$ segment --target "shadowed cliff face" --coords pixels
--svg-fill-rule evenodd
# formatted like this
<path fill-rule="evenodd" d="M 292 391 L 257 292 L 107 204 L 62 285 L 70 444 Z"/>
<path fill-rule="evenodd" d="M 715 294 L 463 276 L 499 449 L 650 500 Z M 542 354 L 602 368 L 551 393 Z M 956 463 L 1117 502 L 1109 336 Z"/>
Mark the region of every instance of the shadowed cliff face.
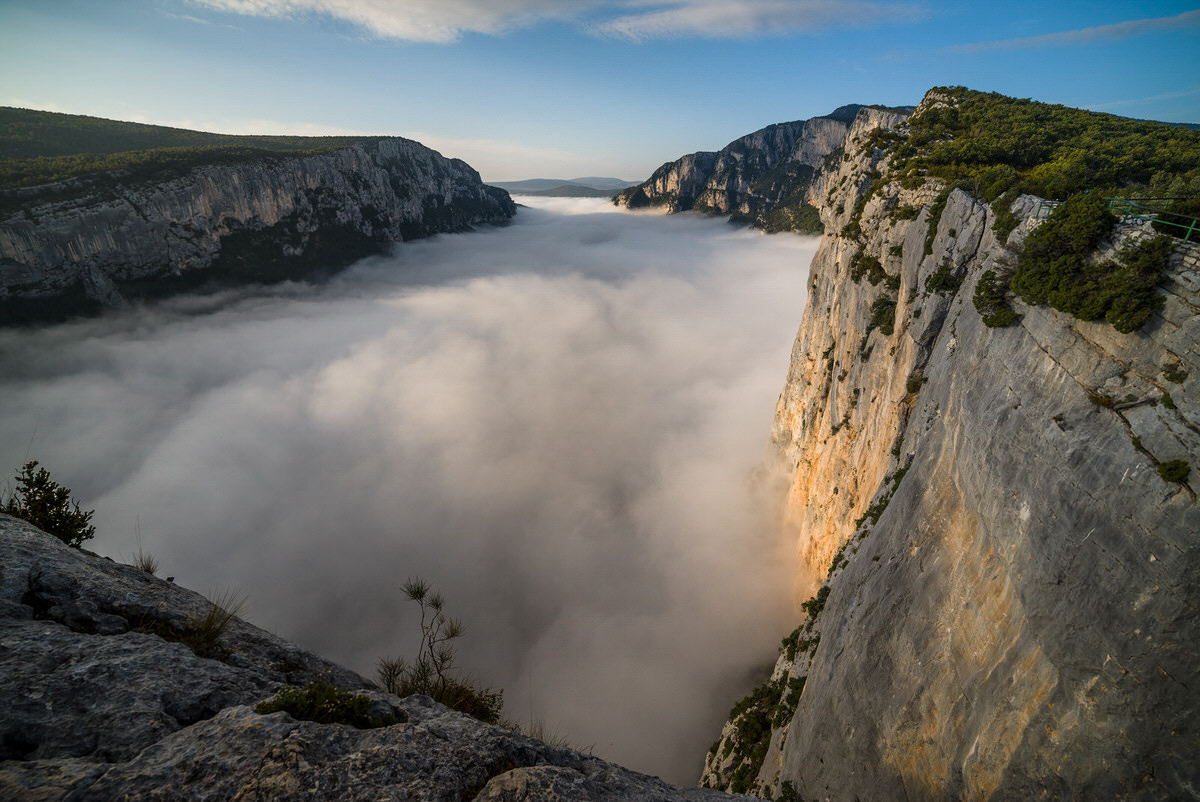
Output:
<path fill-rule="evenodd" d="M 803 192 L 803 185 L 816 167 L 843 142 L 849 126 L 847 119 L 830 116 L 773 125 L 734 141 L 718 152 L 698 152 L 664 164 L 645 183 L 620 191 L 614 202 L 629 207 L 660 206 L 671 212 L 697 209 L 718 214 L 737 214 L 751 220 L 763 209 L 781 200 L 781 193 Z M 764 181 L 775 167 L 787 164 L 808 169 L 793 176 L 784 190 L 778 182 Z"/>
<path fill-rule="evenodd" d="M 409 139 L 385 139 L 313 156 L 277 156 L 239 164 L 201 167 L 180 178 L 151 184 L 109 186 L 29 208 L 0 220 L 0 298 L 9 323 L 117 306 L 130 299 L 165 296 L 211 284 L 233 286 L 327 275 L 365 256 L 381 252 L 389 243 L 508 220 L 516 209 L 505 191 L 483 185 L 477 173 L 462 161 L 447 158 Z"/>
<path fill-rule="evenodd" d="M 1021 223 L 1006 242 L 994 234 L 995 210 L 960 191 L 951 192 L 938 220 L 930 212 L 942 183 L 931 180 L 916 188 L 888 183 L 862 206 L 861 235 L 827 235 L 812 264 L 808 302 L 773 427 L 768 459 L 782 497 L 781 520 L 803 562 L 829 577 L 826 606 L 800 635 L 805 645 L 777 663 L 776 678 L 807 677 L 790 723 L 774 730 L 757 782 L 777 793 L 786 779 L 804 799 L 1051 798 L 1192 798 L 1196 791 L 1200 672 L 1197 622 L 1200 514 L 1194 489 L 1200 447 L 1200 247 L 1178 245 L 1164 286 L 1165 306 L 1140 333 L 1120 334 L 1110 326 L 1015 302 L 1021 321 L 1009 328 L 987 328 L 970 300 L 982 273 L 1011 269 L 1015 248 L 1034 226 L 1038 199 L 1024 196 L 1012 208 Z M 866 109 L 845 141 L 849 160 L 817 177 L 813 189 L 828 231 L 842 231 L 885 153 L 868 146 Z M 1193 465 L 1191 484 L 1165 481 L 1155 466 L 1179 458 Z M 705 779 L 724 785 L 731 769 L 719 751 L 710 757 Z M 879 259 L 882 277 L 851 277 L 859 253 Z M 884 296 L 895 302 L 894 331 L 870 323 Z M 925 282 L 943 266 L 957 282 L 932 291 Z M 1130 224 L 1117 229 L 1115 240 L 1150 236 Z M 922 210 L 915 220 L 891 212 L 906 207 Z"/>
<path fill-rule="evenodd" d="M 407 576 L 422 576 L 444 592 L 449 611 L 467 624 L 459 663 L 482 682 L 504 690 L 513 719 L 541 718 L 576 744 L 679 782 L 693 782 L 713 733 L 753 671 L 772 660 L 779 631 L 787 628 L 791 574 L 747 492 L 787 361 L 815 239 L 766 236 L 704 218 L 628 214 L 604 201 L 541 201 L 506 227 L 404 243 L 391 256 L 367 260 L 316 289 L 291 284 L 249 295 L 190 297 L 41 331 L 0 333 L 1 465 L 19 466 L 27 449 L 97 512 L 97 551 L 131 555 L 139 522 L 143 544 L 180 583 L 207 591 L 232 586 L 248 595 L 247 618 L 368 675 L 381 655 L 413 655 L 417 620 L 397 589 Z"/>

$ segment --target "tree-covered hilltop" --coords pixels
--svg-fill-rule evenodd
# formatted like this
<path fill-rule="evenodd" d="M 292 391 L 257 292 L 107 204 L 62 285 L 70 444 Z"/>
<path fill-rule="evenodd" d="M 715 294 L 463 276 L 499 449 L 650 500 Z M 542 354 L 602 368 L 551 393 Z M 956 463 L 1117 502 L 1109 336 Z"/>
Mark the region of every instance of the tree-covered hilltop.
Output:
<path fill-rule="evenodd" d="M 330 151 L 376 137 L 348 136 L 328 137 L 227 135 L 84 116 L 6 107 L 0 107 L 0 188 L 9 189 L 38 186 L 68 179 L 113 174 L 128 184 L 170 179 L 205 164 L 230 164 L 262 158 L 286 158 Z"/>
<path fill-rule="evenodd" d="M 908 131 L 883 134 L 877 145 L 893 145 L 892 174 L 903 179 L 930 176 L 973 185 L 978 194 L 991 202 L 1006 192 L 1024 192 L 1058 200 L 1093 188 L 1112 193 L 1179 197 L 1200 195 L 1200 130 L 1144 121 L 956 87 L 931 89 L 924 108 L 909 120 Z"/>

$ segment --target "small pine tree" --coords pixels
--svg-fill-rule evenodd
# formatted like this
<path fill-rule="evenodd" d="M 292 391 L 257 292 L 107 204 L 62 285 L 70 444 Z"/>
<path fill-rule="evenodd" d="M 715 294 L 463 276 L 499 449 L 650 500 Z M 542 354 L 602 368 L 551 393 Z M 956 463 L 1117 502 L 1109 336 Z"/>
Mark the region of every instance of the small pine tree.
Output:
<path fill-rule="evenodd" d="M 78 503 L 71 499 L 71 490 L 53 481 L 45 468 L 38 468 L 38 461 L 30 461 L 25 464 L 15 479 L 17 483 L 16 491 L 0 509 L 4 512 L 27 521 L 42 530 L 58 538 L 71 547 L 80 548 L 83 542 L 94 537 L 95 528 L 89 524 L 94 511 L 82 512 Z"/>

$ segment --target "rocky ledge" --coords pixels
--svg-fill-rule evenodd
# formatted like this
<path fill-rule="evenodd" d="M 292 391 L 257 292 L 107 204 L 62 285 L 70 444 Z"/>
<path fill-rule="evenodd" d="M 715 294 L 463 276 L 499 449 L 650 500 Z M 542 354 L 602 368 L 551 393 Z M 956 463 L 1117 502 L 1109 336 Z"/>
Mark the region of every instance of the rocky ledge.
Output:
<path fill-rule="evenodd" d="M 0 789 L 0 798 L 18 800 L 105 800 L 110 799 L 237 800 L 712 800 L 732 798 L 714 791 L 680 788 L 576 751 L 553 746 L 457 713 L 421 695 L 402 699 L 379 691 L 363 678 L 234 617 L 214 643 L 197 643 L 197 631 L 214 604 L 200 595 L 134 568 L 66 545 L 21 520 L 0 514 Z M 295 720 L 286 712 L 258 715 L 253 707 L 285 686 L 302 686 L 318 680 L 368 695 L 371 717 L 393 715 L 396 724 L 372 730 Z"/>

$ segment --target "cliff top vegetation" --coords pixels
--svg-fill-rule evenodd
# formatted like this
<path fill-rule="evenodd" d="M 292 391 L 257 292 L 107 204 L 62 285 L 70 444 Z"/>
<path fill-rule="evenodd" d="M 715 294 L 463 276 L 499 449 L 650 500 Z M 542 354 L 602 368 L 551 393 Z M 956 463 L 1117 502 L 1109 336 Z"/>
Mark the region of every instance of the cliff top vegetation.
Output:
<path fill-rule="evenodd" d="M 1011 190 L 1060 199 L 1094 188 L 1121 194 L 1150 194 L 1182 197 L 1200 195 L 1200 131 L 1184 127 L 1142 121 L 958 87 L 932 89 L 926 99 L 943 101 L 928 104 L 910 119 L 908 135 L 900 139 L 891 159 L 894 173 L 912 179 L 929 174 L 951 182 L 974 184 L 975 194 L 992 201 Z"/>
<path fill-rule="evenodd" d="M 227 135 L 84 116 L 6 107 L 0 107 L 0 188 L 31 187 L 83 176 L 116 172 L 128 183 L 170 179 L 203 164 L 228 164 L 269 157 L 294 157 L 326 152 L 380 137 L 345 136 L 329 137 Z"/>

